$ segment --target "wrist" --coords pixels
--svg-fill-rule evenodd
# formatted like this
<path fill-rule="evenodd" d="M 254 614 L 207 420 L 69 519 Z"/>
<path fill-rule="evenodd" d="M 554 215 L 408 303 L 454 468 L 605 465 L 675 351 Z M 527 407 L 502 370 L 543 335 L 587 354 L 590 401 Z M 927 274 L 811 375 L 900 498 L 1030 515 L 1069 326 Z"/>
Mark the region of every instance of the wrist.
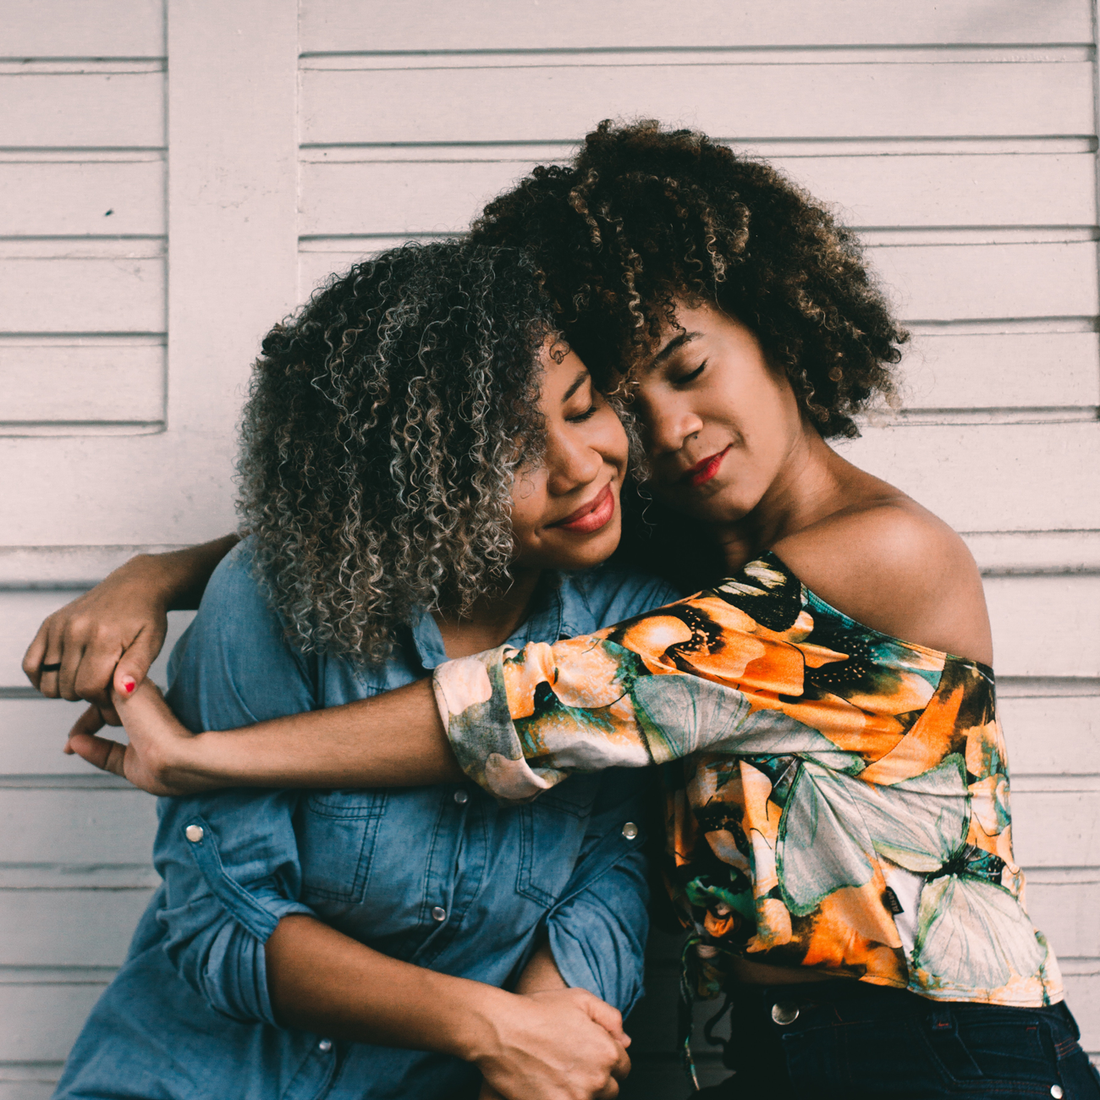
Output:
<path fill-rule="evenodd" d="M 447 1035 L 445 1052 L 480 1067 L 498 1057 L 504 1044 L 502 1038 L 505 1022 L 514 1010 L 517 995 L 483 983 L 470 983 L 470 989 L 465 989 L 447 1014 L 449 1024 L 444 1029 Z"/>

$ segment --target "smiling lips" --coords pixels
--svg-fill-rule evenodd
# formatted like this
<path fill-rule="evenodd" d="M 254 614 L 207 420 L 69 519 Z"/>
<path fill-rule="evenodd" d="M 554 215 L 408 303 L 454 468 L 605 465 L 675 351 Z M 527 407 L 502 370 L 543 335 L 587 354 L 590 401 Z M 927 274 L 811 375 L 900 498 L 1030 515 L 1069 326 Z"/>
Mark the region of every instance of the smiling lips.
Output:
<path fill-rule="evenodd" d="M 615 499 L 609 482 L 594 499 L 563 519 L 550 526 L 583 534 L 592 533 L 601 529 L 610 521 L 615 511 Z"/>
<path fill-rule="evenodd" d="M 713 478 L 717 473 L 722 461 L 731 448 L 732 444 L 721 451 L 705 458 L 691 468 L 682 476 L 681 481 L 689 484 L 694 488 L 702 485 Z"/>

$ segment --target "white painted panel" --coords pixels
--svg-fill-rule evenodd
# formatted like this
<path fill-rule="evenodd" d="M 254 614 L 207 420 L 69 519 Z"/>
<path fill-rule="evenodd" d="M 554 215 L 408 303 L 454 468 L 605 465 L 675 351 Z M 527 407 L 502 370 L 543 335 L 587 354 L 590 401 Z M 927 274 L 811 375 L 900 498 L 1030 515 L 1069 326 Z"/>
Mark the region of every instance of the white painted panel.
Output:
<path fill-rule="evenodd" d="M 1084 1049 L 1091 1054 L 1093 1063 L 1100 1064 L 1100 1060 L 1097 1056 L 1100 1052 L 1100 973 L 1077 974 L 1065 973 L 1066 1001 L 1074 1015 L 1082 1033 L 1081 1044 Z M 1094 964 L 1087 964 L 1091 969 Z"/>
<path fill-rule="evenodd" d="M 94 162 L 0 162 L 0 236 L 162 235 L 165 231 L 164 164 L 161 160 L 110 161 Z"/>
<path fill-rule="evenodd" d="M 71 725 L 84 712 L 85 704 L 36 697 L 27 699 L 0 699 L 0 771 L 9 776 L 31 775 L 42 776 L 71 775 L 85 778 L 95 773 L 87 763 L 76 756 L 66 755 L 62 751 Z M 105 731 L 116 739 L 125 740 L 122 731 Z"/>
<path fill-rule="evenodd" d="M 1018 408 L 1050 408 L 1100 405 L 1100 341 L 1094 332 L 1025 333 L 923 334 L 913 336 L 899 370 L 905 407 L 913 409 Z"/>
<path fill-rule="evenodd" d="M 36 1066 L 30 1071 L 34 1075 L 24 1080 L 15 1081 L 6 1079 L 12 1071 L 0 1065 L 0 1100 L 48 1100 L 52 1096 L 57 1079 L 60 1075 L 60 1066 L 55 1068 L 48 1063 L 43 1069 Z M 26 1069 L 21 1066 L 18 1072 L 27 1073 Z"/>
<path fill-rule="evenodd" d="M 901 488 L 956 528 L 964 531 L 1087 530 L 1100 528 L 1100 424 L 1086 422 L 1053 424 L 932 425 L 866 428 L 861 439 L 838 445 L 841 453 L 855 463 Z"/>
<path fill-rule="evenodd" d="M 1098 309 L 1096 245 L 1089 241 L 1068 243 L 880 245 L 867 248 L 866 255 L 904 320 L 929 321 L 1093 316 Z M 334 271 L 343 271 L 366 254 L 392 245 L 394 239 L 376 242 L 314 241 L 314 249 L 300 253 L 300 298 L 306 299 L 313 288 Z"/>
<path fill-rule="evenodd" d="M 1068 791 L 1046 792 L 1022 791 L 1017 788 L 1012 791 L 1013 837 L 1014 855 L 1023 867 L 1088 867 L 1095 864 L 1100 838 L 1100 791 Z"/>
<path fill-rule="evenodd" d="M 1090 155 L 909 155 L 889 156 L 839 156 L 772 158 L 774 163 L 821 200 L 837 204 L 842 220 L 854 226 L 924 226 L 1091 225 L 1096 219 L 1094 158 Z M 301 234 L 312 235 L 433 233 L 463 231 L 485 203 L 528 173 L 538 161 L 524 158 L 521 149 L 497 159 L 458 159 L 456 149 L 444 160 L 305 161 L 301 167 Z"/>
<path fill-rule="evenodd" d="M 1026 902 L 1029 915 L 1034 923 L 1046 936 L 1058 957 L 1084 957 L 1100 955 L 1100 923 L 1095 918 L 1100 908 L 1100 883 L 1094 882 L 1051 883 L 1031 880 L 1026 885 Z"/>
<path fill-rule="evenodd" d="M 0 98 L 6 106 L 0 114 L 0 147 L 93 147 L 140 148 L 161 147 L 164 143 L 164 73 L 155 71 L 134 73 L 120 72 L 0 74 Z"/>
<path fill-rule="evenodd" d="M 1100 531 L 1054 531 L 963 533 L 964 538 L 984 575 L 1031 574 L 1100 573 Z M 63 556 L 51 568 L 60 568 Z M 10 560 L 13 567 L 19 559 L 13 556 Z"/>
<path fill-rule="evenodd" d="M 1006 697 L 999 700 L 999 712 L 1009 750 L 1013 775 L 1100 774 L 1100 697 L 1093 695 L 1067 696 Z"/>
<path fill-rule="evenodd" d="M 46 58 L 77 57 L 123 58 L 158 57 L 164 54 L 163 0 L 73 0 L 4 0 L 4 28 L 0 46 L 2 56 L 12 58 Z"/>
<path fill-rule="evenodd" d="M 21 344 L 0 346 L 0 424 L 49 421 L 64 422 L 149 422 L 164 419 L 164 347 L 155 345 L 39 345 Z"/>
<path fill-rule="evenodd" d="M 0 1030 L 0 1059 L 23 1062 L 64 1060 L 85 1020 L 105 986 L 105 981 L 59 984 L 0 984 L 0 1018 L 5 1024 Z"/>
<path fill-rule="evenodd" d="M 823 156 L 819 157 L 775 158 L 771 161 L 808 189 L 816 198 L 835 204 L 843 222 L 858 227 L 921 226 L 1093 225 L 1096 219 L 1095 159 L 1091 154 L 1039 155 L 988 155 Z"/>
<path fill-rule="evenodd" d="M 986 577 L 984 583 L 993 634 L 996 671 L 1003 676 L 1100 677 L 1100 576 L 1039 576 L 1035 577 Z"/>
<path fill-rule="evenodd" d="M 163 258 L 12 258 L 0 259 L 0 298 L 5 304 L 0 317 L 0 331 L 36 333 L 67 332 L 163 332 L 165 327 L 165 266 Z"/>
<path fill-rule="evenodd" d="M 956 0 L 948 5 L 934 0 L 911 0 L 902 6 L 877 0 L 849 0 L 828 5 L 812 0 L 696 0 L 671 12 L 665 0 L 557 0 L 550 4 L 536 0 L 509 0 L 505 3 L 456 0 L 442 6 L 433 0 L 392 0 L 364 3 L 359 0 L 304 0 L 301 6 L 301 38 L 303 51 L 481 49 L 724 46 L 946 43 L 1092 43 L 1090 11 L 1085 0 L 1046 0 L 1042 3 L 993 3 L 988 0 Z"/>
<path fill-rule="evenodd" d="M 149 889 L 101 889 L 92 890 L 38 889 L 0 890 L 0 925 L 5 931 L 0 940 L 0 966 L 119 966 L 124 960 L 133 931 L 153 892 Z"/>
<path fill-rule="evenodd" d="M 156 823 L 155 798 L 135 789 L 51 789 L 7 788 L 0 800 L 0 825 L 4 839 L 4 861 L 11 863 L 106 864 L 145 865 L 149 863 Z"/>
<path fill-rule="evenodd" d="M 1089 242 L 1017 244 L 880 246 L 867 249 L 868 256 L 905 320 L 935 320 L 1024 318 L 1095 315 L 1098 305 L 1096 244 Z"/>
<path fill-rule="evenodd" d="M 306 69 L 302 74 L 302 140 L 310 144 L 577 140 L 601 118 L 648 116 L 695 126 L 716 137 L 777 138 L 1093 134 L 1092 65 L 1084 62 L 999 64 L 825 64 L 797 65 L 663 64 L 537 65 L 515 68 L 448 68 L 433 58 L 431 68 L 388 69 Z"/>

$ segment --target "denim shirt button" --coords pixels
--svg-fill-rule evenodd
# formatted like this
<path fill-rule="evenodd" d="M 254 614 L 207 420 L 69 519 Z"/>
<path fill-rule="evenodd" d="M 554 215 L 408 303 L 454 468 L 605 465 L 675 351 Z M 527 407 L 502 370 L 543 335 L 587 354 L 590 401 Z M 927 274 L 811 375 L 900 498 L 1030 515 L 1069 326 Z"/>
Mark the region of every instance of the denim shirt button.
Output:
<path fill-rule="evenodd" d="M 198 843 L 203 839 L 204 831 L 202 827 L 196 824 L 190 824 L 184 830 L 186 839 L 192 843 Z"/>
<path fill-rule="evenodd" d="M 636 823 L 629 821 L 622 826 L 622 836 L 628 841 L 636 839 L 639 834 L 639 829 Z"/>
<path fill-rule="evenodd" d="M 1063 1088 L 1059 1085 L 1055 1084 L 1050 1087 L 1050 1095 L 1056 1100 L 1060 1100 L 1064 1095 Z"/>
<path fill-rule="evenodd" d="M 332 1048 L 333 1044 L 331 1039 L 323 1038 L 318 1042 L 318 1050 L 324 1053 L 329 1052 Z"/>
<path fill-rule="evenodd" d="M 785 1002 L 776 1002 L 771 1009 L 771 1017 L 776 1024 L 780 1026 L 787 1026 L 793 1023 L 800 1016 L 800 1011 L 797 1005 L 792 1004 Z"/>
<path fill-rule="evenodd" d="M 468 791 L 461 789 L 455 791 L 453 797 L 455 802 L 459 805 L 465 805 L 469 799 Z"/>
<path fill-rule="evenodd" d="M 447 914 L 446 910 L 440 906 L 434 906 L 431 911 L 431 915 L 434 920 L 438 922 L 442 922 L 446 920 Z"/>

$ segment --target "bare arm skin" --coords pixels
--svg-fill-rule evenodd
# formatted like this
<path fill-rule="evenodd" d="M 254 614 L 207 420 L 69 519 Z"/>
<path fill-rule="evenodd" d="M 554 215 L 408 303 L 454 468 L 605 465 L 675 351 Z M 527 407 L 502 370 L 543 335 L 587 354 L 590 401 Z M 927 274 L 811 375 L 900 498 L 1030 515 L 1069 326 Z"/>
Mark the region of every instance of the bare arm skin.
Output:
<path fill-rule="evenodd" d="M 112 699 L 131 742 L 127 745 L 96 735 L 103 722 L 93 707 L 75 723 L 65 750 L 126 779 L 138 787 L 156 795 L 182 795 L 231 786 L 287 787 L 416 786 L 458 781 L 465 779 L 446 737 L 429 680 L 423 680 L 377 696 L 341 706 L 283 717 L 235 730 L 191 733 L 178 721 L 152 682 L 144 682 L 128 697 L 116 688 Z"/>
<path fill-rule="evenodd" d="M 110 687 L 113 673 L 140 683 L 162 647 L 167 627 L 167 611 L 196 609 L 208 579 L 218 563 L 239 539 L 234 534 L 210 542 L 170 553 L 138 555 L 110 574 L 104 581 L 49 616 L 40 627 L 24 656 L 22 668 L 34 687 L 50 698 L 85 699 L 95 705 L 109 724 L 119 724 L 110 699 Z M 42 665 L 60 664 L 60 671 L 42 673 Z"/>
<path fill-rule="evenodd" d="M 113 772 L 154 793 L 187 793 L 227 786 L 367 787 L 421 785 L 462 779 L 439 717 L 428 680 L 392 692 L 335 708 L 295 715 L 237 730 L 191 734 L 182 727 L 152 689 L 116 706 L 132 740 L 128 748 L 95 736 L 94 717 L 75 726 L 69 748 L 97 766 Z M 864 625 L 917 644 L 988 664 L 992 663 L 992 643 L 980 574 L 962 539 L 944 523 L 894 490 L 894 496 L 880 505 L 836 514 L 776 541 L 774 550 L 814 593 Z"/>
<path fill-rule="evenodd" d="M 282 1023 L 337 1038 L 446 1053 L 477 1064 L 490 1088 L 510 1100 L 608 1100 L 618 1095 L 617 1080 L 630 1071 L 619 1012 L 583 989 L 547 988 L 547 966 L 557 970 L 547 952 L 532 960 L 530 983 L 539 988 L 522 995 L 424 969 L 378 953 L 309 916 L 291 915 L 282 919 L 264 947 L 272 1005 Z"/>

